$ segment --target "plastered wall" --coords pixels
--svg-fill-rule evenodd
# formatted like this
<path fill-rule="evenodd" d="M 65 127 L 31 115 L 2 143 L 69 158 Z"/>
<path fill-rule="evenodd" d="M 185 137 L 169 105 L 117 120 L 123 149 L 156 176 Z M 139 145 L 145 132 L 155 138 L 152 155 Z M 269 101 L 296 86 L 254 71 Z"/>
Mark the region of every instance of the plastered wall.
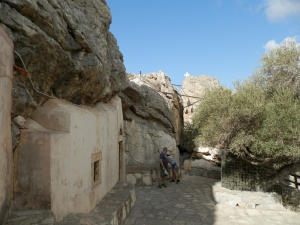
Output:
<path fill-rule="evenodd" d="M 10 114 L 12 102 L 11 89 L 12 91 L 13 67 L 13 44 L 12 42 L 2 28 L 0 26 L 0 225 L 8 215 L 11 207 L 12 194 L 13 179 L 13 165 L 12 160 L 13 154 L 12 150 L 11 133 L 11 119 Z"/>
<path fill-rule="evenodd" d="M 64 217 L 71 213 L 89 213 L 96 205 L 114 186 L 117 183 L 124 172 L 120 166 L 124 160 L 119 157 L 124 157 L 120 152 L 120 145 L 123 136 L 121 132 L 123 125 L 121 101 L 118 96 L 106 103 L 100 103 L 93 109 L 89 109 L 76 106 L 56 100 L 49 100 L 33 114 L 32 118 L 26 121 L 25 125 L 27 129 L 22 130 L 20 144 L 16 151 L 16 162 L 17 167 L 15 187 L 16 195 L 15 206 L 22 210 L 31 208 L 38 209 L 51 209 L 54 213 L 56 217 L 56 221 L 60 221 Z M 95 170 L 100 172 L 99 176 L 94 175 Z M 98 167 L 94 160 L 98 161 Z"/>

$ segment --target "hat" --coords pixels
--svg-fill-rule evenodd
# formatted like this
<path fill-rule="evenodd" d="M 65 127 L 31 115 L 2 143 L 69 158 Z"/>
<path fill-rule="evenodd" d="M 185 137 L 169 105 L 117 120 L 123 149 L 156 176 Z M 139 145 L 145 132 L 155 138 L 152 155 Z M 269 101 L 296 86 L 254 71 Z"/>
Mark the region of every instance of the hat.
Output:
<path fill-rule="evenodd" d="M 170 151 L 167 151 L 167 153 L 166 153 L 169 157 L 171 155 Z"/>

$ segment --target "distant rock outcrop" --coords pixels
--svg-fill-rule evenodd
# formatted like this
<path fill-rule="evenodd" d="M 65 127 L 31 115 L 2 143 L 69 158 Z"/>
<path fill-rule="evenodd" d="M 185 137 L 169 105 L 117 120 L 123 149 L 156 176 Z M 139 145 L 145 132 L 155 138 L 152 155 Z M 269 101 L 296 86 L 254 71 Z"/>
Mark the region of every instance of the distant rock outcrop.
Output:
<path fill-rule="evenodd" d="M 181 99 L 176 88 L 172 85 L 168 76 L 160 71 L 161 72 L 142 75 L 127 74 L 130 80 L 129 86 L 121 92 L 120 96 L 122 100 L 124 117 L 125 145 L 127 151 L 126 165 L 158 165 L 159 154 L 162 150 L 163 147 L 168 147 L 174 158 L 179 162 L 179 151 L 177 146 L 181 144 L 181 135 L 183 124 Z"/>
<path fill-rule="evenodd" d="M 23 64 L 17 55 L 17 53 L 21 56 L 31 76 L 35 89 L 48 95 L 57 97 L 78 104 L 92 106 L 98 102 L 106 102 L 123 89 L 127 87 L 128 83 L 123 62 L 123 57 L 119 50 L 116 40 L 109 30 L 111 15 L 105 0 L 76 0 L 68 1 L 46 0 L 1 0 L 0 5 L 0 25 L 10 37 L 14 43 L 16 53 L 15 62 L 18 67 L 24 68 Z M 49 98 L 34 91 L 29 78 L 16 73 L 12 92 L 13 96 L 12 117 L 20 116 L 28 117 L 36 107 L 40 105 Z M 13 124 L 13 146 L 17 145 L 19 132 L 17 126 Z"/>
<path fill-rule="evenodd" d="M 192 118 L 193 114 L 201 102 L 204 96 L 206 90 L 209 90 L 213 88 L 221 87 L 221 85 L 217 79 L 206 75 L 196 77 L 194 76 L 188 76 L 183 80 L 183 84 L 181 90 L 182 97 L 184 109 L 183 114 L 185 126 L 188 127 L 192 122 Z M 192 153 L 190 159 L 184 161 L 184 166 L 185 170 L 189 171 L 196 170 L 200 175 L 215 178 L 220 176 L 219 167 L 221 160 L 221 152 L 217 149 L 199 146 L 201 147 L 193 149 L 194 147 L 189 146 L 185 146 L 185 150 Z M 192 139 L 190 140 L 183 140 L 186 142 L 193 142 L 193 138 L 186 134 L 184 135 L 186 139 Z M 212 168 L 218 168 L 215 175 L 215 172 L 211 172 Z M 200 161 L 201 163 L 196 164 Z"/>
<path fill-rule="evenodd" d="M 183 103 L 184 109 L 184 122 L 192 122 L 191 119 L 194 111 L 197 107 L 201 101 L 206 89 L 209 89 L 221 86 L 217 78 L 209 77 L 211 76 L 202 75 L 197 77 L 193 76 L 187 76 L 183 81 L 181 92 L 184 95 L 188 95 L 186 96 L 182 96 Z M 192 97 L 186 97 L 188 96 L 194 96 Z"/>

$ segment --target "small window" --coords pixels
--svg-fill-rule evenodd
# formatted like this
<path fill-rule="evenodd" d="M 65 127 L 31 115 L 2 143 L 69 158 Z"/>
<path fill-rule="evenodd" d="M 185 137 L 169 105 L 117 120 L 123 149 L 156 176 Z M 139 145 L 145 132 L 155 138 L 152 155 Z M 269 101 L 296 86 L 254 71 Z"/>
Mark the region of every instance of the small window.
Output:
<path fill-rule="evenodd" d="M 92 156 L 91 171 L 91 175 L 92 189 L 101 183 L 101 167 L 102 153 L 100 152 L 93 155 Z"/>
<path fill-rule="evenodd" d="M 94 162 L 94 182 L 97 182 L 99 179 L 100 178 L 99 173 L 99 160 L 98 160 Z"/>

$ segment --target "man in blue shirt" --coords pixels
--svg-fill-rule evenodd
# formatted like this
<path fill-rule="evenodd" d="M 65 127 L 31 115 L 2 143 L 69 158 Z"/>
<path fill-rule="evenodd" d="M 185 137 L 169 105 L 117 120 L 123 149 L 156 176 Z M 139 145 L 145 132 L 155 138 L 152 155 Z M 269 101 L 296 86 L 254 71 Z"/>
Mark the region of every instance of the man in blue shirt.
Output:
<path fill-rule="evenodd" d="M 165 181 L 167 174 L 165 174 L 165 170 L 169 169 L 168 168 L 168 161 L 167 154 L 166 154 L 168 150 L 167 147 L 164 147 L 162 152 L 160 154 L 160 179 L 158 187 L 161 188 L 162 186 L 167 187 L 165 183 Z"/>

